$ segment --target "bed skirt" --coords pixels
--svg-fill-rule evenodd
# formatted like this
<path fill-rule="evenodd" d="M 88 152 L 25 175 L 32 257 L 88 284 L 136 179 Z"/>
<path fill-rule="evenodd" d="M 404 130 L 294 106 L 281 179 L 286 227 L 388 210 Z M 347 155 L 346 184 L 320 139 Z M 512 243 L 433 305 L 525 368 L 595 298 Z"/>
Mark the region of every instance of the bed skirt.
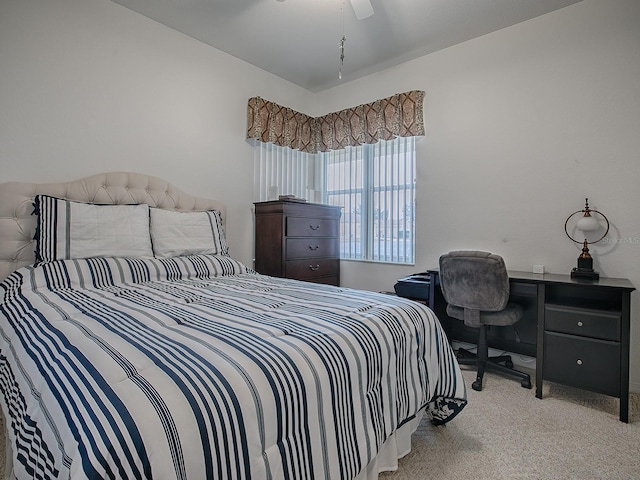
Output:
<path fill-rule="evenodd" d="M 376 456 L 354 480 L 377 480 L 380 472 L 390 471 L 394 471 L 398 469 L 398 460 L 411 452 L 411 438 L 413 434 L 417 429 L 424 415 L 424 411 L 421 411 L 417 416 L 397 429 L 385 442 Z"/>
<path fill-rule="evenodd" d="M 411 436 L 417 429 L 422 419 L 424 412 L 420 412 L 414 419 L 406 423 L 387 439 L 378 454 L 354 480 L 377 480 L 380 472 L 389 471 L 395 471 L 398 467 L 398 460 L 411 452 Z M 4 444 L 4 468 L 2 472 L 1 478 L 8 480 L 13 479 L 12 458 L 4 421 L 0 413 L 2 432 L 4 436 L 4 440 L 0 445 Z"/>

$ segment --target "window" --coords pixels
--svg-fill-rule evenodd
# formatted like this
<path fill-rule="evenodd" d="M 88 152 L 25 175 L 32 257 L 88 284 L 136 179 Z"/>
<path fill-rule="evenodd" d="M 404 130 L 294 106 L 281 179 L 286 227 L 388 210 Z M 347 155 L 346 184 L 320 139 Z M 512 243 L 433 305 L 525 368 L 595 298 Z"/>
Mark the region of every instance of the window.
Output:
<path fill-rule="evenodd" d="M 343 214 L 341 218 L 341 258 L 407 264 L 414 264 L 415 257 L 415 137 L 399 137 L 389 141 L 380 141 L 376 144 L 353 147 L 318 154 L 324 168 L 324 203 L 343 206 Z"/>
<path fill-rule="evenodd" d="M 373 145 L 364 145 L 315 154 L 306 153 L 268 143 L 256 142 L 254 162 L 254 201 L 260 201 L 277 199 L 279 194 L 292 194 L 310 201 L 321 202 L 343 207 L 341 221 L 340 256 L 344 259 L 375 261 L 403 264 L 415 264 L 415 137 L 399 137 L 389 141 L 380 141 Z"/>

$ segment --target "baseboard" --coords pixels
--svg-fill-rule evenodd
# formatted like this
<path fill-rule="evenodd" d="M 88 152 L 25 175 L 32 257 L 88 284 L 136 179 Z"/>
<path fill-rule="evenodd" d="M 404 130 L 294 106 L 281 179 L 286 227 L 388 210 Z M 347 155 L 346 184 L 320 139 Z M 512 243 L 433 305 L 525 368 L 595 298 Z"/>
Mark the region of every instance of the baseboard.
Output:
<path fill-rule="evenodd" d="M 529 369 L 535 372 L 536 367 L 535 363 L 536 361 L 535 357 L 532 357 L 516 353 L 508 352 L 502 350 L 498 350 L 490 348 L 489 353 L 490 356 L 505 354 L 511 355 L 514 366 Z M 451 343 L 456 350 L 459 346 L 460 347 L 472 350 L 476 348 L 476 344 L 469 344 L 464 342 L 454 341 Z M 629 388 L 630 392 L 636 393 L 640 393 L 640 382 L 630 382 Z"/>

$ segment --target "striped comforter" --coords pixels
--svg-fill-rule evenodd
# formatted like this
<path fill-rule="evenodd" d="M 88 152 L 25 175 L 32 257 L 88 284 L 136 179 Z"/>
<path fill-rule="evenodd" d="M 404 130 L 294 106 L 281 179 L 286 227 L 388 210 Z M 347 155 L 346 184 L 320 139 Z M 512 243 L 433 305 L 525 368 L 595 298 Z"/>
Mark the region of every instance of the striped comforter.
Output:
<path fill-rule="evenodd" d="M 425 408 L 434 423 L 445 423 L 466 405 L 466 392 L 460 371 L 437 319 L 425 306 L 391 296 L 258 275 L 229 257 L 203 255 L 170 259 L 125 259 L 103 258 L 58 261 L 18 270 L 0 284 L 0 397 L 12 450 L 16 478 L 299 479 L 351 479 L 369 463 L 390 434 Z"/>

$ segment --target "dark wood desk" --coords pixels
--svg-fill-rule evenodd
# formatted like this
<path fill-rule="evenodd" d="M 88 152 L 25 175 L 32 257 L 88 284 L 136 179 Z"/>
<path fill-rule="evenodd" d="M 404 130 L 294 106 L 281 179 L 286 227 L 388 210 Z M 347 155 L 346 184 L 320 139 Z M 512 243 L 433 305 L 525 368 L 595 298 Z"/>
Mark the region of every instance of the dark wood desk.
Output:
<path fill-rule="evenodd" d="M 630 311 L 630 294 L 635 289 L 628 279 L 602 278 L 597 281 L 573 279 L 569 275 L 551 274 L 536 274 L 519 271 L 509 271 L 511 294 L 510 300 L 518 303 L 523 307 L 524 317 L 512 327 L 494 328 L 488 338 L 490 347 L 536 357 L 536 397 L 542 398 L 543 381 L 547 380 L 620 398 L 620 420 L 628 423 L 629 375 Z M 437 270 L 430 270 L 429 305 L 441 320 L 450 339 L 477 343 L 477 330 L 465 326 L 462 322 L 446 315 L 446 303 L 443 299 Z"/>

